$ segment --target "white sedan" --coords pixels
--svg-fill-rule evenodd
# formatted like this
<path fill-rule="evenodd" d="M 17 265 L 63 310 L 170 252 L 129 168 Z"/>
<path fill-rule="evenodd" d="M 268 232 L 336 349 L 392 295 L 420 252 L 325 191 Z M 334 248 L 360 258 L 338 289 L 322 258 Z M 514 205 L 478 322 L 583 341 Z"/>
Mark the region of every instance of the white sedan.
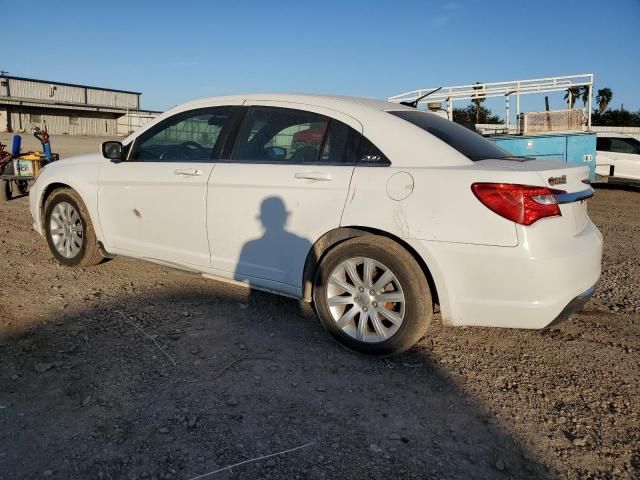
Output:
<path fill-rule="evenodd" d="M 588 218 L 586 201 L 591 195 L 588 167 L 514 157 L 478 135 L 448 120 L 402 105 L 368 99 L 314 95 L 261 94 L 212 98 L 186 103 L 167 112 L 120 143 L 104 142 L 100 152 L 56 162 L 43 169 L 29 196 L 35 231 L 45 236 L 54 257 L 64 265 L 86 267 L 118 254 L 193 271 L 202 275 L 312 302 L 324 327 L 346 346 L 364 353 L 388 355 L 410 348 L 426 333 L 437 304 L 445 325 L 541 328 L 572 313 L 589 298 L 601 272 L 602 235 Z"/>
<path fill-rule="evenodd" d="M 597 133 L 596 158 L 596 173 L 600 176 L 607 178 L 614 181 L 618 180 L 627 181 L 640 182 L 640 141 L 632 137 L 626 135 L 614 133 Z"/>

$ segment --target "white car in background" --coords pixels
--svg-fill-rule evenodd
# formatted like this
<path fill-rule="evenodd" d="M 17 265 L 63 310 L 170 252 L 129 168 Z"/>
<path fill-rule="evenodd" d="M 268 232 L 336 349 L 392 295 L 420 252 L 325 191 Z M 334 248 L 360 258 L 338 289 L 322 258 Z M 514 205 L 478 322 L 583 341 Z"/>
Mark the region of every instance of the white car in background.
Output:
<path fill-rule="evenodd" d="M 323 326 L 346 346 L 364 353 L 388 355 L 410 348 L 425 334 L 437 304 L 444 324 L 526 328 L 541 328 L 572 313 L 589 298 L 601 272 L 602 236 L 587 215 L 587 199 L 592 196 L 588 167 L 513 157 L 484 138 L 446 119 L 402 105 L 361 98 L 289 94 L 263 94 L 212 98 L 186 103 L 167 112 L 121 142 L 104 142 L 100 152 L 52 163 L 43 170 L 29 195 L 35 230 L 45 237 L 55 258 L 64 265 L 88 267 L 113 254 L 133 257 L 189 270 L 203 275 L 313 302 Z"/>
<path fill-rule="evenodd" d="M 608 177 L 609 180 L 635 181 L 640 182 L 640 140 L 626 135 L 614 133 L 597 133 L 596 158 L 596 174 L 602 177 Z"/>

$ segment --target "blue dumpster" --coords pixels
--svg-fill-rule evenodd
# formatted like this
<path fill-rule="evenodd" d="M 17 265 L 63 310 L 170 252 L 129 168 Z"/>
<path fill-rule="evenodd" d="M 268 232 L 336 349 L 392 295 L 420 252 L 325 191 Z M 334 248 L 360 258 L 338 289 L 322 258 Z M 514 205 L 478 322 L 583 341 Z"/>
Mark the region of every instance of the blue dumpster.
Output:
<path fill-rule="evenodd" d="M 596 134 L 590 133 L 553 133 L 547 134 L 520 136 L 511 135 L 487 137 L 488 139 L 514 155 L 535 157 L 544 160 L 555 160 L 577 165 L 584 165 L 590 167 L 590 180 L 595 182 Z"/>

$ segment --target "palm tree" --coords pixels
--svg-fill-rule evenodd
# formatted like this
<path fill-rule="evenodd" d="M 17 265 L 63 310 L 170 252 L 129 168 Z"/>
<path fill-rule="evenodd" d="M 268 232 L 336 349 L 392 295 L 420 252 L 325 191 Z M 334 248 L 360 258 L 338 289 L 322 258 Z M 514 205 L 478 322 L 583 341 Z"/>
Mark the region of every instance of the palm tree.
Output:
<path fill-rule="evenodd" d="M 589 99 L 590 91 L 589 86 L 585 86 L 581 87 L 581 92 L 580 97 L 583 102 L 583 106 L 587 107 L 586 106 Z"/>
<path fill-rule="evenodd" d="M 576 86 L 574 87 L 569 87 L 566 91 L 564 98 L 567 102 L 569 109 L 572 109 L 575 103 L 575 100 L 580 96 L 582 89 L 581 87 Z"/>
<path fill-rule="evenodd" d="M 595 99 L 598 105 L 598 113 L 603 113 L 607 108 L 612 99 L 613 95 L 611 88 L 606 88 L 599 89 L 597 93 L 596 99 Z"/>
<path fill-rule="evenodd" d="M 479 123 L 480 117 L 480 113 L 481 105 L 485 100 L 485 98 L 480 96 L 479 94 L 474 94 L 472 100 L 476 107 L 475 109 L 476 113 L 476 124 Z M 476 86 L 473 87 L 474 90 L 483 90 L 484 88 L 481 83 L 482 82 L 476 82 Z"/>

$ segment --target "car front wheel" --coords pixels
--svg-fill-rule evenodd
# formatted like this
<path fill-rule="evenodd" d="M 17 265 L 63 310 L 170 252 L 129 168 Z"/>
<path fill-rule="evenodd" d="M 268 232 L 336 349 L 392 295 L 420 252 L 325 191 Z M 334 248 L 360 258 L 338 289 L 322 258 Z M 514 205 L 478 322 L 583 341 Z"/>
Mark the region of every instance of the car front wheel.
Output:
<path fill-rule="evenodd" d="M 76 266 L 87 267 L 98 264 L 104 260 L 87 210 L 82 200 L 76 192 L 69 188 L 57 189 L 50 195 L 45 204 L 44 225 L 46 238 L 50 249 L 54 257 L 61 263 L 68 266 Z"/>
<path fill-rule="evenodd" d="M 409 252 L 391 239 L 377 236 L 364 236 L 347 240 L 330 250 L 320 264 L 314 290 L 314 303 L 322 324 L 335 338 L 348 347 L 362 353 L 376 355 L 390 355 L 402 352 L 414 345 L 425 333 L 433 315 L 432 298 L 428 283 L 419 265 Z"/>

